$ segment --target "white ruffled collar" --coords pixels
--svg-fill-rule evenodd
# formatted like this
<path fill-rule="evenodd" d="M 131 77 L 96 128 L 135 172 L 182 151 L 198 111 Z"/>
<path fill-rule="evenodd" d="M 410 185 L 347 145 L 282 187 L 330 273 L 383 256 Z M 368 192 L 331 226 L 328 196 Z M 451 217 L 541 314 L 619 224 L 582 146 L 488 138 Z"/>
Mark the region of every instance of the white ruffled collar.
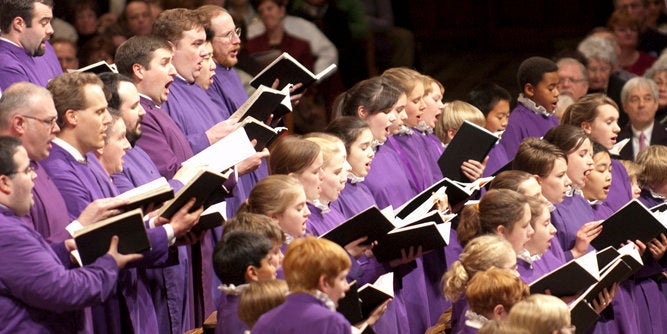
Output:
<path fill-rule="evenodd" d="M 467 310 L 465 314 L 466 319 L 465 324 L 469 327 L 477 329 L 481 329 L 485 324 L 489 322 L 489 319 L 482 315 L 476 313 L 470 310 Z"/>
<path fill-rule="evenodd" d="M 517 102 L 521 103 L 521 104 L 535 113 L 535 114 L 542 115 L 549 117 L 553 115 L 555 111 L 550 113 L 543 106 L 539 106 L 532 100 L 524 96 L 523 93 L 520 93 L 518 99 L 517 97 Z"/>
<path fill-rule="evenodd" d="M 352 173 L 348 173 L 348 177 L 347 178 L 350 183 L 353 184 L 359 183 L 364 181 L 365 178 L 363 177 L 359 177 L 355 175 Z"/>
<path fill-rule="evenodd" d="M 230 285 L 224 284 L 218 285 L 218 289 L 228 295 L 233 295 L 237 296 L 241 294 L 248 286 L 248 284 L 242 284 L 238 286 L 236 286 L 233 284 L 228 284 Z"/>

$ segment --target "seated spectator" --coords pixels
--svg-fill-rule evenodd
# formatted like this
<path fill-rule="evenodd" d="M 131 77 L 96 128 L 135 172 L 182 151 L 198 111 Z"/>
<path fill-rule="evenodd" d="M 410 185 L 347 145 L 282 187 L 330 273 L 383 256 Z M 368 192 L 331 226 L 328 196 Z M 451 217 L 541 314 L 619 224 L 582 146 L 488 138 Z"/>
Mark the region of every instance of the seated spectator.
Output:
<path fill-rule="evenodd" d="M 152 31 L 152 27 L 154 20 L 151 10 L 151 6 L 146 0 L 131 0 L 126 4 L 125 9 L 118 22 L 125 27 L 129 34 L 129 37 L 137 35 L 138 36 L 149 35 Z"/>
<path fill-rule="evenodd" d="M 659 107 L 655 117 L 658 122 L 662 124 L 667 123 L 667 55 L 662 55 L 646 72 L 644 77 L 651 79 L 655 82 L 658 88 L 658 94 L 659 92 L 658 101 Z"/>
<path fill-rule="evenodd" d="M 75 43 L 69 40 L 65 39 L 54 39 L 51 43 L 60 64 L 63 72 L 67 72 L 68 68 L 74 70 L 79 68 L 79 60 L 77 56 L 77 48 Z"/>
<path fill-rule="evenodd" d="M 586 68 L 581 62 L 574 58 L 562 58 L 557 61 L 559 81 L 557 86 L 561 96 L 569 96 L 576 102 L 581 96 L 585 95 L 589 87 L 589 83 Z"/>
<path fill-rule="evenodd" d="M 612 14 L 607 23 L 607 28 L 614 33 L 618 40 L 621 51 L 619 58 L 619 62 L 622 68 L 637 75 L 643 75 L 646 70 L 650 67 L 657 58 L 647 53 L 638 50 L 639 40 L 639 34 L 641 27 L 641 22 L 626 11 L 622 10 L 617 10 Z"/>
<path fill-rule="evenodd" d="M 98 31 L 99 22 L 98 18 L 100 13 L 99 8 L 96 1 L 88 0 L 79 1 L 74 5 L 73 22 L 78 34 L 78 46 L 82 46 L 88 42 L 92 38 L 97 35 Z"/>

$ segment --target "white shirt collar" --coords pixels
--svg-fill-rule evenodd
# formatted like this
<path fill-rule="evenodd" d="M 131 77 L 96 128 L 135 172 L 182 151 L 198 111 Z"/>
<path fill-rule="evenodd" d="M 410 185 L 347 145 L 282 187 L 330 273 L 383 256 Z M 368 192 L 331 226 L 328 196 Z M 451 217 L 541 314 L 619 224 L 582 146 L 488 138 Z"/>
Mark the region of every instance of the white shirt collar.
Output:
<path fill-rule="evenodd" d="M 60 138 L 56 137 L 51 141 L 56 144 L 62 148 L 78 161 L 83 163 L 87 162 L 87 158 L 83 155 L 74 147 L 72 145 L 65 141 Z"/>
<path fill-rule="evenodd" d="M 14 42 L 4 37 L 0 37 L 0 41 L 1 40 L 16 46 L 20 48 L 22 48 L 21 46 Z"/>

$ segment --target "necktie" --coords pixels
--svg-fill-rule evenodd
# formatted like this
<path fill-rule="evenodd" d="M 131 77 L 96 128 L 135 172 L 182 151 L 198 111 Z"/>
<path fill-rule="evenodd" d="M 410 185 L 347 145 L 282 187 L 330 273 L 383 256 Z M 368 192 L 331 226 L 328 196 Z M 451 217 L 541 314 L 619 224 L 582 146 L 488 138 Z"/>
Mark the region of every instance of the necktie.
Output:
<path fill-rule="evenodd" d="M 639 138 L 639 148 L 640 152 L 646 149 L 647 146 L 645 140 L 646 138 L 644 132 L 641 132 Z"/>

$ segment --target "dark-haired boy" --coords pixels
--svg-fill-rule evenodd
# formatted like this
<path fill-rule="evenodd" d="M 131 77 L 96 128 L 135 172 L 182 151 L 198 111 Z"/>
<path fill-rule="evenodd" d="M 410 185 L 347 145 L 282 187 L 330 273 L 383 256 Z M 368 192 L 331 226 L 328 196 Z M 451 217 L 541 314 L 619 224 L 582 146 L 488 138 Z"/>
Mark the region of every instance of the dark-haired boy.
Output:
<path fill-rule="evenodd" d="M 506 153 L 505 163 L 514 157 L 522 140 L 528 137 L 541 137 L 551 128 L 559 124 L 559 120 L 554 114 L 558 100 L 559 92 L 557 86 L 559 81 L 558 72 L 558 66 L 551 60 L 540 57 L 531 57 L 522 62 L 517 73 L 517 80 L 521 92 L 517 98 L 518 104 L 510 114 L 507 126 L 500 142 Z"/>
<path fill-rule="evenodd" d="M 264 236 L 256 233 L 240 230 L 225 233 L 221 241 L 216 245 L 213 255 L 213 262 L 215 273 L 223 284 L 218 288 L 222 291 L 218 310 L 218 321 L 215 333 L 242 333 L 248 329 L 246 324 L 239 319 L 237 311 L 240 295 L 247 283 L 265 280 L 271 280 L 276 278 L 277 267 L 272 255 L 273 242 Z"/>

